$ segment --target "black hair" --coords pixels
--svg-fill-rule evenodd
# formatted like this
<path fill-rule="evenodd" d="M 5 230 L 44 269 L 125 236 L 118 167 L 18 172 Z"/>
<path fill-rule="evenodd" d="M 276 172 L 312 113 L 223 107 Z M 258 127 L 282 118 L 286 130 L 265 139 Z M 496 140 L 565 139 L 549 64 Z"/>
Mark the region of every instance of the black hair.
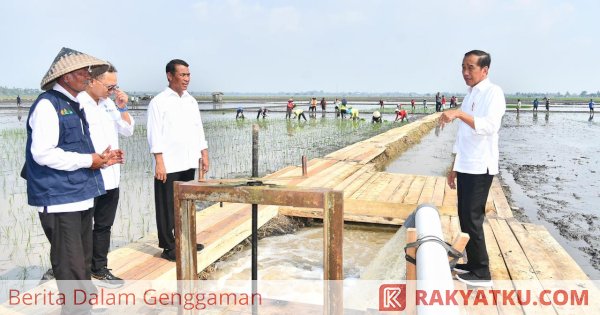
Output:
<path fill-rule="evenodd" d="M 92 68 L 91 73 L 92 74 L 90 74 L 92 78 L 98 79 L 106 73 L 116 73 L 117 71 L 116 67 L 112 64 L 113 63 L 108 62 L 108 68 L 104 67 L 96 67 Z"/>
<path fill-rule="evenodd" d="M 491 62 L 491 58 L 490 54 L 484 51 L 480 50 L 472 50 L 466 53 L 465 53 L 464 57 L 471 56 L 469 55 L 474 55 L 478 57 L 478 60 L 477 65 L 482 68 L 484 67 L 488 67 L 489 69 Z"/>
<path fill-rule="evenodd" d="M 166 73 L 170 73 L 174 75 L 176 72 L 176 65 L 181 65 L 187 67 L 189 67 L 188 63 L 180 59 L 174 59 L 170 61 L 169 61 L 166 66 Z"/>

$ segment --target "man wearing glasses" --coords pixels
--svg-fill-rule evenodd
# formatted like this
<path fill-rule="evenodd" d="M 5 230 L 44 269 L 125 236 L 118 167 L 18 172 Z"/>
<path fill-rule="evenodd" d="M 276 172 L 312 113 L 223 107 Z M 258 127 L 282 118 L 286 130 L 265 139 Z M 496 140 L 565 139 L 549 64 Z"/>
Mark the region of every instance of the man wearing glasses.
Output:
<path fill-rule="evenodd" d="M 89 125 L 91 139 L 97 152 L 107 147 L 122 153 L 119 149 L 119 134 L 128 137 L 132 135 L 134 130 L 134 121 L 128 112 L 127 104 L 128 100 L 127 94 L 120 90 L 117 85 L 117 69 L 110 63 L 106 72 L 92 71 L 92 79 L 85 92 L 80 93 L 77 97 L 85 111 Z M 108 267 L 107 257 L 110 245 L 111 228 L 114 222 L 119 199 L 120 165 L 116 164 L 100 169 L 103 178 L 106 194 L 94 198 L 93 249 L 91 268 L 92 277 L 96 285 L 111 288 L 116 288 L 122 286 L 124 282 L 121 278 L 113 275 Z M 115 95 L 116 104 L 108 96 Z"/>
<path fill-rule="evenodd" d="M 164 249 L 160 257 L 170 261 L 176 261 L 174 229 L 174 206 L 173 187 L 174 181 L 193 181 L 199 161 L 202 157 L 202 170 L 207 173 L 209 167 L 207 142 L 205 137 L 200 113 L 196 99 L 187 92 L 190 79 L 189 65 L 185 61 L 178 59 L 173 59 L 166 66 L 166 74 L 168 82 L 168 87 L 152 99 L 148 107 L 147 134 L 150 150 L 154 157 L 155 171 L 154 189 L 159 247 Z M 202 244 L 197 244 L 197 250 L 203 250 Z"/>
<path fill-rule="evenodd" d="M 74 314 L 89 312 L 90 305 L 73 306 L 74 287 L 92 291 L 96 289 L 89 285 L 92 250 L 92 222 L 94 198 L 105 193 L 102 177 L 99 169 L 120 162 L 117 152 L 107 149 L 96 152 L 92 143 L 86 118 L 76 98 L 79 93 L 85 90 L 90 80 L 90 72 L 94 70 L 105 71 L 108 66 L 104 61 L 68 48 L 62 48 L 42 80 L 41 87 L 44 91 L 31 106 L 27 122 L 26 160 L 22 175 L 27 181 L 28 204 L 37 208 L 42 228 L 50 243 L 50 260 L 59 291 L 66 295 L 66 303 L 63 307 L 63 313 Z"/>

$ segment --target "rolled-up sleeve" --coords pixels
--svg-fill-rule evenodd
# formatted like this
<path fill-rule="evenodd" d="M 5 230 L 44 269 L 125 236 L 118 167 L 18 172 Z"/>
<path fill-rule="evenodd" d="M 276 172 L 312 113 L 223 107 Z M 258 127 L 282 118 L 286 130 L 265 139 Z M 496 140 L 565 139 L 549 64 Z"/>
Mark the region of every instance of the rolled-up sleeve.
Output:
<path fill-rule="evenodd" d="M 31 152 L 34 160 L 37 164 L 64 171 L 73 171 L 82 168 L 89 168 L 92 164 L 92 155 L 65 151 L 58 147 L 58 143 L 60 131 L 58 116 L 54 107 L 47 99 L 42 99 L 37 105 L 30 118 L 28 123 L 32 129 L 32 139 Z"/>
<path fill-rule="evenodd" d="M 487 96 L 490 97 L 489 101 L 490 105 L 487 114 L 484 116 L 474 116 L 475 133 L 479 135 L 491 135 L 498 132 L 501 126 L 501 121 L 506 109 L 506 104 L 504 94 L 502 90 L 498 87 L 494 87 L 492 92 Z"/>
<path fill-rule="evenodd" d="M 124 135 L 122 136 L 128 137 L 133 135 L 135 122 L 133 116 L 129 114 L 129 118 L 131 122 L 131 124 L 127 123 L 128 122 L 122 119 L 116 121 L 116 126 L 119 134 Z"/>
<path fill-rule="evenodd" d="M 154 101 L 157 99 L 153 99 L 150 103 L 148 108 L 147 127 L 147 136 L 151 154 L 152 153 L 162 153 L 164 149 L 163 128 L 161 117 L 157 103 Z"/>

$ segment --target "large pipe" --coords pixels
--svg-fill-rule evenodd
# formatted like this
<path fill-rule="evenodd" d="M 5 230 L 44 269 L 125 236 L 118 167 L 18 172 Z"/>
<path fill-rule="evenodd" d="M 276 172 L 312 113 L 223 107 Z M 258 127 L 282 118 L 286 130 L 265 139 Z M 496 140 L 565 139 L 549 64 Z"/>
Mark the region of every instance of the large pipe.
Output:
<path fill-rule="evenodd" d="M 439 243 L 434 241 L 427 241 L 419 245 L 417 252 L 417 292 L 426 293 L 429 299 L 435 294 L 441 294 L 441 296 L 446 296 L 446 292 L 452 292 L 454 285 L 448 261 L 448 257 L 446 249 Z M 418 240 L 437 239 L 444 241 L 438 210 L 433 205 L 423 204 L 418 206 L 415 212 L 415 222 Z M 438 314 L 459 314 L 458 306 L 453 305 L 417 305 L 417 314 L 421 315 Z"/>

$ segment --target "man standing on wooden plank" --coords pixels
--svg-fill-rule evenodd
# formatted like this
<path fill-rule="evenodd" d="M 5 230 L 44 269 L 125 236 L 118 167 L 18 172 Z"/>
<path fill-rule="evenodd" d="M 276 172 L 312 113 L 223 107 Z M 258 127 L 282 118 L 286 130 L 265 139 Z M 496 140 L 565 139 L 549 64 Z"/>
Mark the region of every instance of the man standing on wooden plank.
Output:
<path fill-rule="evenodd" d="M 483 223 L 485 215 L 485 206 L 494 175 L 498 173 L 499 152 L 498 147 L 498 133 L 506 107 L 504 93 L 500 87 L 490 82 L 488 75 L 491 59 L 488 53 L 478 50 L 468 51 L 464 56 L 462 64 L 462 76 L 469 87 L 460 110 L 445 111 L 439 118 L 439 125 L 442 127 L 456 119 L 460 120 L 456 141 L 453 148 L 455 156 L 452 168 L 447 177 L 448 185 L 453 189 L 457 189 L 458 205 L 458 214 L 462 232 L 469 233 L 470 239 L 466 247 L 466 251 L 468 260 L 466 264 L 456 265 L 457 279 L 469 285 L 478 286 L 491 286 L 492 282 L 489 268 L 489 261 L 484 236 Z"/>
<path fill-rule="evenodd" d="M 129 115 L 127 106 L 128 98 L 127 94 L 119 89 L 117 82 L 117 69 L 110 63 L 108 69 L 104 72 L 99 73 L 92 71 L 92 79 L 84 92 L 79 93 L 77 98 L 84 110 L 88 121 L 92 142 L 97 152 L 109 146 L 113 149 L 119 149 L 119 135 L 128 137 L 133 135 L 135 119 Z M 111 230 L 115 220 L 119 200 L 120 164 L 115 164 L 109 167 L 105 167 L 101 169 L 106 194 L 94 198 L 93 231 L 92 277 L 95 284 L 102 287 L 115 288 L 122 286 L 125 282 L 120 278 L 114 275 L 108 267 L 108 254 L 110 246 Z M 115 102 L 111 100 L 109 96 L 115 94 Z"/>
<path fill-rule="evenodd" d="M 189 65 L 184 60 L 174 59 L 169 62 L 166 67 L 166 73 L 169 84 L 167 88 L 152 99 L 148 108 L 147 135 L 151 152 L 155 159 L 155 177 L 154 184 L 157 228 L 159 241 L 159 247 L 163 249 L 161 257 L 170 261 L 176 261 L 174 229 L 174 181 L 190 181 L 194 179 L 200 158 L 202 158 L 202 170 L 207 173 L 209 167 L 208 150 L 197 100 L 187 92 L 190 79 Z M 202 244 L 197 244 L 197 250 L 203 250 Z"/>

